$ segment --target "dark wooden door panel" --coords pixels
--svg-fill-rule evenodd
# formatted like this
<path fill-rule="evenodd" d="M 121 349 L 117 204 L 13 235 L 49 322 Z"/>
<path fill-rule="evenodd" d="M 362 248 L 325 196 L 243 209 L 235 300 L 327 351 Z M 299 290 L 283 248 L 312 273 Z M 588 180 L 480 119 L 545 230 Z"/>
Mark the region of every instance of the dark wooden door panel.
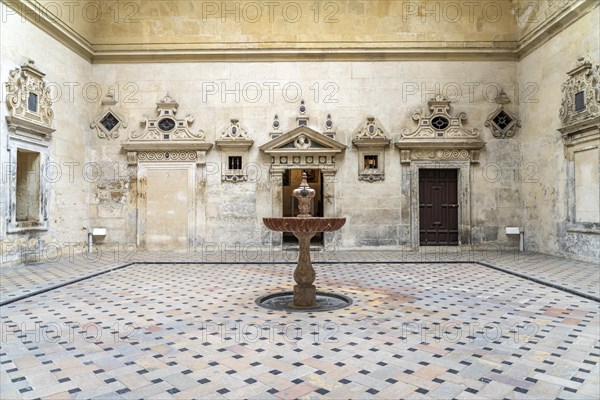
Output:
<path fill-rule="evenodd" d="M 458 174 L 456 169 L 419 169 L 419 198 L 420 208 L 419 213 L 420 245 L 458 245 L 458 210 L 457 177 Z"/>

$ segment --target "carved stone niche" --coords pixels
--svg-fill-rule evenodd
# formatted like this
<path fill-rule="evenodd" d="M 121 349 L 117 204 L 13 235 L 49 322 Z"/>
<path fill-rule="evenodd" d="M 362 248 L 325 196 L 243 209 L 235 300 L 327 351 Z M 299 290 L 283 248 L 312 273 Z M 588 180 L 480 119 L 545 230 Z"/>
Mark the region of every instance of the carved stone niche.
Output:
<path fill-rule="evenodd" d="M 412 117 L 418 124 L 417 128 L 412 132 L 405 128 L 401 133 L 401 138 L 394 144 L 401 152 L 401 163 L 410 164 L 412 160 L 442 161 L 469 161 L 473 164 L 479 163 L 479 152 L 486 144 L 481 140 L 479 130 L 474 128 L 470 129 L 463 127 L 462 122 L 467 118 L 465 113 L 461 112 L 455 116 L 450 116 L 450 100 L 439 94 L 428 102 L 431 113 L 428 117 L 421 113 L 414 113 Z"/>
<path fill-rule="evenodd" d="M 99 138 L 104 139 L 117 139 L 119 136 L 119 131 L 121 128 L 126 129 L 127 125 L 125 118 L 115 111 L 112 107 L 117 104 L 113 94 L 109 93 L 104 98 L 101 103 L 104 106 L 102 111 L 90 126 L 91 128 L 96 130 Z"/>
<path fill-rule="evenodd" d="M 583 57 L 579 57 L 574 68 L 568 71 L 569 78 L 563 84 L 561 88 L 563 95 L 559 116 L 561 120 L 562 126 L 559 130 L 561 133 L 566 146 L 573 146 L 579 143 L 595 140 L 598 140 L 598 128 L 600 124 L 600 65 L 592 65 L 591 61 Z"/>
<path fill-rule="evenodd" d="M 7 144 L 9 166 L 6 183 L 8 189 L 1 194 L 0 201 L 8 203 L 6 219 L 6 233 L 14 233 L 48 229 L 48 195 L 51 185 L 50 179 L 44 179 L 49 159 L 51 134 L 55 131 L 52 127 L 53 113 L 49 87 L 43 77 L 46 75 L 36 68 L 34 61 L 28 59 L 27 63 L 10 71 L 6 86 L 6 102 L 9 113 L 6 117 L 8 127 Z M 0 233 L 4 230 L 0 225 Z"/>
<path fill-rule="evenodd" d="M 600 65 L 593 65 L 587 58 L 579 57 L 574 68 L 566 73 L 570 76 L 562 86 L 563 97 L 559 115 L 563 126 L 557 130 L 561 132 L 565 148 L 565 153 L 567 160 L 567 231 L 572 233 L 600 235 L 600 169 L 599 165 L 600 155 Z"/>
<path fill-rule="evenodd" d="M 353 145 L 357 147 L 358 151 L 358 178 L 367 182 L 382 181 L 385 177 L 385 149 L 389 146 L 391 141 L 386 135 L 383 128 L 379 122 L 375 117 L 370 116 L 357 130 L 352 141 Z"/>
<path fill-rule="evenodd" d="M 194 161 L 199 165 L 204 165 L 206 153 L 212 148 L 212 144 L 206 142 L 204 132 L 200 130 L 196 133 L 192 132 L 189 126 L 195 121 L 190 114 L 184 118 L 177 118 L 176 115 L 179 104 L 167 94 L 162 100 L 157 103 L 157 116 L 152 118 L 144 116 L 141 122 L 144 129 L 141 133 L 131 132 L 128 141 L 121 145 L 127 152 L 128 165 L 135 165 L 140 161 L 154 161 L 158 162 L 179 161 Z"/>
<path fill-rule="evenodd" d="M 10 71 L 8 80 L 6 84 L 7 94 L 6 100 L 9 114 L 6 118 L 10 129 L 26 134 L 30 134 L 39 139 L 48 139 L 54 130 L 51 126 L 54 114 L 52 108 L 52 103 L 50 95 L 50 89 L 43 78 L 46 75 L 34 67 L 34 60 L 28 60 L 28 62 L 20 67 Z"/>
<path fill-rule="evenodd" d="M 221 176 L 223 181 L 236 183 L 248 180 L 247 168 L 249 148 L 253 145 L 254 141 L 249 138 L 246 131 L 240 127 L 238 119 L 231 119 L 228 127 L 221 133 L 220 138 L 214 143 L 222 150 L 221 163 Z"/>
<path fill-rule="evenodd" d="M 493 136 L 497 138 L 509 138 L 514 136 L 518 128 L 521 127 L 521 123 L 516 114 L 511 111 L 507 106 L 510 102 L 510 100 L 504 90 L 501 90 L 494 101 L 499 105 L 497 109 L 488 116 L 484 124 L 485 126 L 490 128 Z"/>

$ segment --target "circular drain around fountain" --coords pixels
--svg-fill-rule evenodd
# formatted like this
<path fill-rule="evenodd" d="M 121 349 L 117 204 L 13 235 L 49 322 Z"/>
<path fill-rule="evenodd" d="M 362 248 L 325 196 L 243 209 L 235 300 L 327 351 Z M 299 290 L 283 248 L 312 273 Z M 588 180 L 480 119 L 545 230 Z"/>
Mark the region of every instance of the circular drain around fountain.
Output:
<path fill-rule="evenodd" d="M 283 292 L 262 296 L 256 299 L 256 304 L 264 308 L 272 310 L 282 310 L 296 312 L 304 312 L 327 311 L 344 308 L 352 304 L 352 299 L 346 296 L 334 293 L 317 292 L 316 294 L 317 306 L 308 308 L 304 307 L 297 307 L 293 306 L 293 292 Z"/>

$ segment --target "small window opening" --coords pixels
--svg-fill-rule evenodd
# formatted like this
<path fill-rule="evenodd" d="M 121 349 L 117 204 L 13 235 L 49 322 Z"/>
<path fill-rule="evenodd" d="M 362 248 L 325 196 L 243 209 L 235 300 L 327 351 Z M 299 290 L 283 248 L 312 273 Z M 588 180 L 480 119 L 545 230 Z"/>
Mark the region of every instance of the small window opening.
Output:
<path fill-rule="evenodd" d="M 378 169 L 378 156 L 376 155 L 365 155 L 364 158 L 364 169 Z"/>
<path fill-rule="evenodd" d="M 242 168 L 242 157 L 240 156 L 229 156 L 228 160 L 228 164 L 229 170 L 241 170 Z"/>

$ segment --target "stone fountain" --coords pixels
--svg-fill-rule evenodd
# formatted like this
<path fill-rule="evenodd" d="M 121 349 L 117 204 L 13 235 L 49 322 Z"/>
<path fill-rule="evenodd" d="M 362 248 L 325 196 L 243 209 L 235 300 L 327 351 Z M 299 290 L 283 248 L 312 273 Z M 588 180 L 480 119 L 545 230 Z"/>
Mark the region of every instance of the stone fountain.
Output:
<path fill-rule="evenodd" d="M 309 187 L 307 180 L 307 174 L 303 172 L 301 186 L 293 191 L 293 196 L 298 199 L 298 207 L 299 213 L 297 217 L 283 217 L 263 218 L 263 222 L 270 230 L 282 232 L 292 232 L 299 241 L 299 253 L 297 265 L 293 274 L 296 284 L 291 292 L 276 293 L 257 299 L 257 304 L 270 309 L 282 309 L 296 311 L 317 311 L 341 308 L 351 304 L 351 300 L 345 296 L 332 293 L 317 292 L 314 283 L 316 275 L 311 262 L 310 253 L 310 240 L 317 232 L 329 232 L 339 230 L 346 223 L 346 218 L 328 217 L 314 217 L 310 216 L 311 202 L 315 195 L 315 190 Z"/>

